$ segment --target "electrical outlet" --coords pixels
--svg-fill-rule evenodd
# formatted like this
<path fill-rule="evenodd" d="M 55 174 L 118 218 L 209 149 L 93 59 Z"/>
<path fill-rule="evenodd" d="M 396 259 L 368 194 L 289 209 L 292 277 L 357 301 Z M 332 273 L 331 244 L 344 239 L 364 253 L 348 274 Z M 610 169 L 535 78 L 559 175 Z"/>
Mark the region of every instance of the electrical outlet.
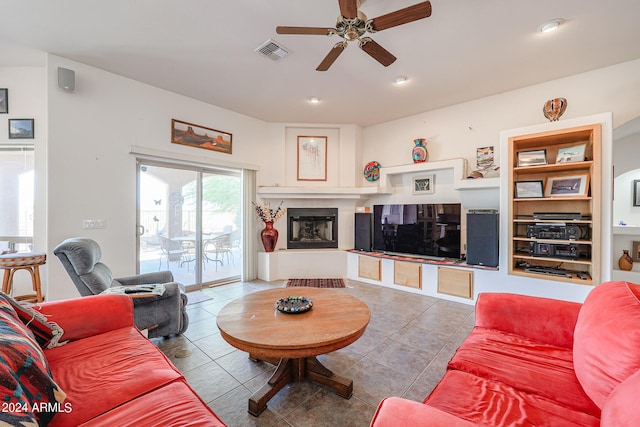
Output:
<path fill-rule="evenodd" d="M 106 227 L 106 220 L 84 220 L 83 223 L 83 229 L 105 229 Z"/>

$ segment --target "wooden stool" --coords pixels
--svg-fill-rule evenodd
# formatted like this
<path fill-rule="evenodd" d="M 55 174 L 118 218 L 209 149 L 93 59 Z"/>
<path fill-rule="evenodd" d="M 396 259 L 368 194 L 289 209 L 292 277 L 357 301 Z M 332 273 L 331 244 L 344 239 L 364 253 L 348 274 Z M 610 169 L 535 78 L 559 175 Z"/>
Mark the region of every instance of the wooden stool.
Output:
<path fill-rule="evenodd" d="M 41 289 L 41 283 L 39 271 L 39 266 L 45 264 L 46 260 L 46 253 L 14 253 L 10 254 L 0 255 L 0 269 L 5 269 L 2 287 L 3 292 L 10 295 L 12 292 L 13 277 L 16 271 L 21 270 L 28 270 L 32 278 L 32 284 L 35 294 L 16 296 L 15 299 L 41 303 L 43 300 Z"/>

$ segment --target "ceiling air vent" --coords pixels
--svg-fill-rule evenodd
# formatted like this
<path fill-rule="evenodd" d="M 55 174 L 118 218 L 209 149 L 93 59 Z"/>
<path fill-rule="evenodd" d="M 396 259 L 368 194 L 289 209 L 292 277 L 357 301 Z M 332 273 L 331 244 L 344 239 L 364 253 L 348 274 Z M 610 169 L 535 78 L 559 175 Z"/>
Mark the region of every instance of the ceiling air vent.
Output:
<path fill-rule="evenodd" d="M 258 53 L 274 61 L 278 61 L 290 54 L 289 50 L 280 45 L 271 39 L 270 39 L 254 50 Z"/>

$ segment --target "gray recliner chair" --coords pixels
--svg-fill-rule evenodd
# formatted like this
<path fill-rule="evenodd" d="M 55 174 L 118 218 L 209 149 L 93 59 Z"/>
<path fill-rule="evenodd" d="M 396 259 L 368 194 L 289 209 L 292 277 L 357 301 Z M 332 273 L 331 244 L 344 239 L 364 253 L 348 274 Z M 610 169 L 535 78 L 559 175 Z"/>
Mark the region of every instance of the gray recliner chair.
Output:
<path fill-rule="evenodd" d="M 115 286 L 132 286 L 154 284 L 163 284 L 165 288 L 163 295 L 140 298 L 133 298 L 134 310 L 134 323 L 139 330 L 148 329 L 148 336 L 151 338 L 183 333 L 188 328 L 189 320 L 186 310 L 187 299 L 183 285 L 173 281 L 173 274 L 169 271 L 163 271 L 122 278 L 114 279 L 111 270 L 104 264 L 100 262 L 101 250 L 97 242 L 88 238 L 68 238 L 55 247 L 54 253 L 60 260 L 71 278 L 74 284 L 82 296 L 95 295 Z"/>

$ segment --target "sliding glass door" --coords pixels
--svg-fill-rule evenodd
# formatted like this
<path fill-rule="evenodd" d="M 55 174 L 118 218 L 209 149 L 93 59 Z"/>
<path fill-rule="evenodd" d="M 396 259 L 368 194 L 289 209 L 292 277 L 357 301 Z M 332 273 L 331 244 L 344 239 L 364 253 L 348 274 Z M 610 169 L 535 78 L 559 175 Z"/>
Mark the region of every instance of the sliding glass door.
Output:
<path fill-rule="evenodd" d="M 209 169 L 159 163 L 138 161 L 138 243 L 139 269 L 140 273 L 165 270 L 172 270 L 175 280 L 187 286 L 197 287 L 229 282 L 240 278 L 243 264 L 243 256 L 241 248 L 242 188 L 242 171 Z"/>

